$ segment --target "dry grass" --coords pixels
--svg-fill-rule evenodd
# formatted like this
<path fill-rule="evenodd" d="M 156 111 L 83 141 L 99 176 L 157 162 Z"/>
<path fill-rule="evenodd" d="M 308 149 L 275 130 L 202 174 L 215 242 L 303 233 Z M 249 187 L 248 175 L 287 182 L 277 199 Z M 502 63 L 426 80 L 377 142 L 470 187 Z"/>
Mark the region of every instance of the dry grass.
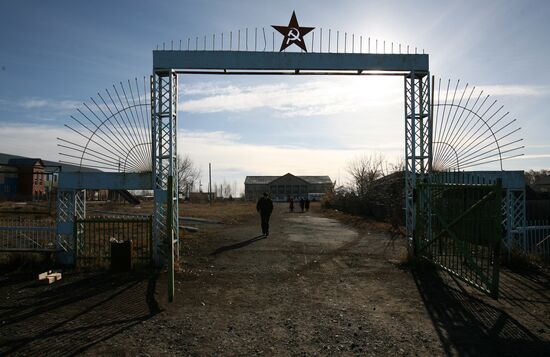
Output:
<path fill-rule="evenodd" d="M 251 202 L 235 201 L 224 201 L 214 202 L 211 206 L 207 203 L 198 203 L 184 202 L 180 201 L 179 208 L 179 213 L 180 217 L 188 217 L 208 219 L 212 220 L 219 221 L 225 224 L 234 224 L 245 220 L 255 214 L 255 203 Z M 99 211 L 123 213 L 140 214 L 148 215 L 152 213 L 153 209 L 153 201 L 142 201 L 140 205 L 134 206 L 127 204 L 108 202 L 87 202 L 87 212 L 92 215 L 101 215 L 101 212 L 94 212 Z"/>
<path fill-rule="evenodd" d="M 223 201 L 221 202 L 216 202 L 211 205 L 207 203 L 190 203 L 188 202 L 180 203 L 180 216 L 209 219 L 221 222 L 225 224 L 235 224 L 244 221 L 257 214 L 256 211 L 254 202 L 234 201 Z"/>

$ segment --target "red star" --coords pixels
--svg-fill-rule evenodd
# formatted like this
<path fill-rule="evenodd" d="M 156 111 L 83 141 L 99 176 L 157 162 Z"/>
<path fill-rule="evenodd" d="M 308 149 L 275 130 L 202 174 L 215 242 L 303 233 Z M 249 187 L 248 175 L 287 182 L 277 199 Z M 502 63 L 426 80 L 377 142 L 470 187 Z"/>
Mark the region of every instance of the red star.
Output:
<path fill-rule="evenodd" d="M 305 35 L 314 29 L 314 27 L 300 27 L 299 25 L 294 10 L 288 26 L 278 26 L 272 25 L 273 29 L 274 28 L 284 36 L 285 36 L 281 45 L 280 51 L 284 50 L 291 45 L 295 44 L 307 53 L 306 45 L 303 38 Z"/>

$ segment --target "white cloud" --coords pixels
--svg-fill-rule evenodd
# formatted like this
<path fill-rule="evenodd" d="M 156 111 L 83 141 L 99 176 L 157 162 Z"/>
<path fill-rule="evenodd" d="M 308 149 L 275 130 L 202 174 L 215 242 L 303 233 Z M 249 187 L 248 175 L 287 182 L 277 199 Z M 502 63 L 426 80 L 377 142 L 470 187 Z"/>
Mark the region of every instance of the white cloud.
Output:
<path fill-rule="evenodd" d="M 243 184 L 245 175 L 281 175 L 288 172 L 298 175 L 329 175 L 332 180 L 336 180 L 340 183 L 347 181 L 346 167 L 351 160 L 365 153 L 365 148 L 354 148 L 334 150 L 328 149 L 316 149 L 308 147 L 288 146 L 272 146 L 244 143 L 238 141 L 238 136 L 222 132 L 196 132 L 180 131 L 178 135 L 179 139 L 178 150 L 180 154 L 188 154 L 201 169 L 203 176 L 203 184 L 207 179 L 208 163 L 212 163 L 213 171 L 213 181 L 220 182 L 227 180 L 228 182 L 237 181 L 239 185 Z M 381 150 L 390 161 L 396 162 L 402 154 L 401 149 L 393 147 Z"/>
<path fill-rule="evenodd" d="M 523 155 L 518 157 L 517 159 L 523 160 L 536 159 L 546 158 L 550 158 L 550 154 L 529 154 L 527 155 Z M 548 162 L 549 168 L 550 166 L 550 162 Z"/>
<path fill-rule="evenodd" d="M 28 98 L 20 101 L 17 104 L 22 107 L 28 109 L 51 109 L 61 111 L 74 110 L 82 104 L 76 101 L 68 100 L 56 100 L 41 98 Z"/>
<path fill-rule="evenodd" d="M 242 142 L 239 135 L 221 131 L 186 131 L 180 130 L 178 134 L 178 152 L 189 155 L 201 170 L 203 174 L 203 185 L 207 182 L 208 162 L 213 164 L 213 182 L 237 182 L 240 192 L 246 175 L 280 175 L 289 172 L 298 175 L 327 175 L 341 183 L 347 182 L 346 167 L 352 159 L 369 152 L 381 152 L 390 161 L 395 162 L 404 154 L 401 147 L 385 141 L 364 146 L 352 146 L 336 150 L 302 146 L 262 145 Z M 67 151 L 57 147 L 57 136 L 76 142 L 81 142 L 82 138 L 65 128 L 40 125 L 28 126 L 0 125 L 2 136 L 0 143 L 0 152 L 33 157 L 38 157 L 49 160 L 67 159 L 58 155 L 58 151 Z M 549 168 L 550 154 L 544 152 L 533 152 L 521 157 L 505 161 L 506 170 Z"/>
<path fill-rule="evenodd" d="M 476 89 L 485 91 L 484 94 L 495 96 L 526 96 L 530 97 L 535 96 L 542 96 L 548 94 L 549 92 L 548 88 L 544 86 L 522 85 L 484 85 L 482 86 L 476 86 Z"/>
<path fill-rule="evenodd" d="M 356 112 L 366 107 L 381 106 L 400 103 L 402 99 L 402 90 L 401 81 L 396 85 L 386 78 L 352 79 L 339 78 L 331 80 L 304 81 L 296 84 L 286 82 L 282 83 L 242 86 L 233 85 L 222 82 L 218 83 L 201 83 L 183 87 L 180 109 L 186 112 L 198 113 L 241 112 L 264 108 L 275 110 L 281 115 L 294 117 L 299 116 L 330 115 Z"/>
<path fill-rule="evenodd" d="M 63 134 L 64 137 L 73 138 L 74 134 L 60 128 L 42 125 L 34 125 L 30 126 L 22 125 L 21 126 L 0 124 L 0 129 L 2 140 L 0 140 L 0 152 L 23 156 L 36 157 L 54 161 L 58 159 L 57 137 Z"/>

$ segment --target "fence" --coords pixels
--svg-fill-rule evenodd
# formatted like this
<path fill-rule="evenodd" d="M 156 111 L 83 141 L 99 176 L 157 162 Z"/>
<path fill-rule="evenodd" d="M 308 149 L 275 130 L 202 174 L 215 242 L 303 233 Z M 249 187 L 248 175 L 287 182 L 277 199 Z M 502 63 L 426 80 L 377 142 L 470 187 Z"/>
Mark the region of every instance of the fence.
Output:
<path fill-rule="evenodd" d="M 56 236 L 55 223 L 53 220 L 33 220 L 26 218 L 4 218 L 0 220 L 0 251 L 9 252 L 47 252 L 56 250 L 55 237 Z"/>
<path fill-rule="evenodd" d="M 535 256 L 550 263 L 550 221 L 546 220 L 537 220 L 535 221 L 529 221 L 525 229 L 524 240 L 519 248 L 523 250 L 523 253 L 529 256 Z"/>
<path fill-rule="evenodd" d="M 102 217 L 90 217 L 83 219 L 75 219 L 75 253 L 76 264 L 81 267 L 85 266 L 92 267 L 105 267 L 109 266 L 111 258 L 111 243 L 116 242 L 131 241 L 131 256 L 133 265 L 149 265 L 151 257 L 151 216 L 109 217 L 100 216 Z"/>

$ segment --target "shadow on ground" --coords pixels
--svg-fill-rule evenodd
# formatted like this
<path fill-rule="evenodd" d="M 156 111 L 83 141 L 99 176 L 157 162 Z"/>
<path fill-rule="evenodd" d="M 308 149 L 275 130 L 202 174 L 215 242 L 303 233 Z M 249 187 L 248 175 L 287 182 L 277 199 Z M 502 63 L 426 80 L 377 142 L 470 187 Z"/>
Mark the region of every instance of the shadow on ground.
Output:
<path fill-rule="evenodd" d="M 218 248 L 209 255 L 217 255 L 227 251 L 242 248 L 260 240 L 267 238 L 268 237 L 264 235 L 260 235 L 250 239 L 233 244 L 224 246 Z"/>
<path fill-rule="evenodd" d="M 115 275 L 107 273 L 98 273 L 71 282 L 69 278 L 51 286 L 39 285 L 32 281 L 25 281 L 12 289 L 1 299 L 0 314 L 0 355 L 20 354 L 29 355 L 71 355 L 83 352 L 100 342 L 108 339 L 133 326 L 149 319 L 161 311 L 154 297 L 157 278 L 157 274 L 148 274 L 134 273 Z"/>
<path fill-rule="evenodd" d="M 468 293 L 458 281 L 444 281 L 441 274 L 445 274 L 426 264 L 413 268 L 413 275 L 418 289 L 445 351 L 447 355 L 474 356 L 487 356 L 491 355 L 506 356 L 549 356 L 550 343 L 540 339 L 531 331 L 504 311 Z"/>

